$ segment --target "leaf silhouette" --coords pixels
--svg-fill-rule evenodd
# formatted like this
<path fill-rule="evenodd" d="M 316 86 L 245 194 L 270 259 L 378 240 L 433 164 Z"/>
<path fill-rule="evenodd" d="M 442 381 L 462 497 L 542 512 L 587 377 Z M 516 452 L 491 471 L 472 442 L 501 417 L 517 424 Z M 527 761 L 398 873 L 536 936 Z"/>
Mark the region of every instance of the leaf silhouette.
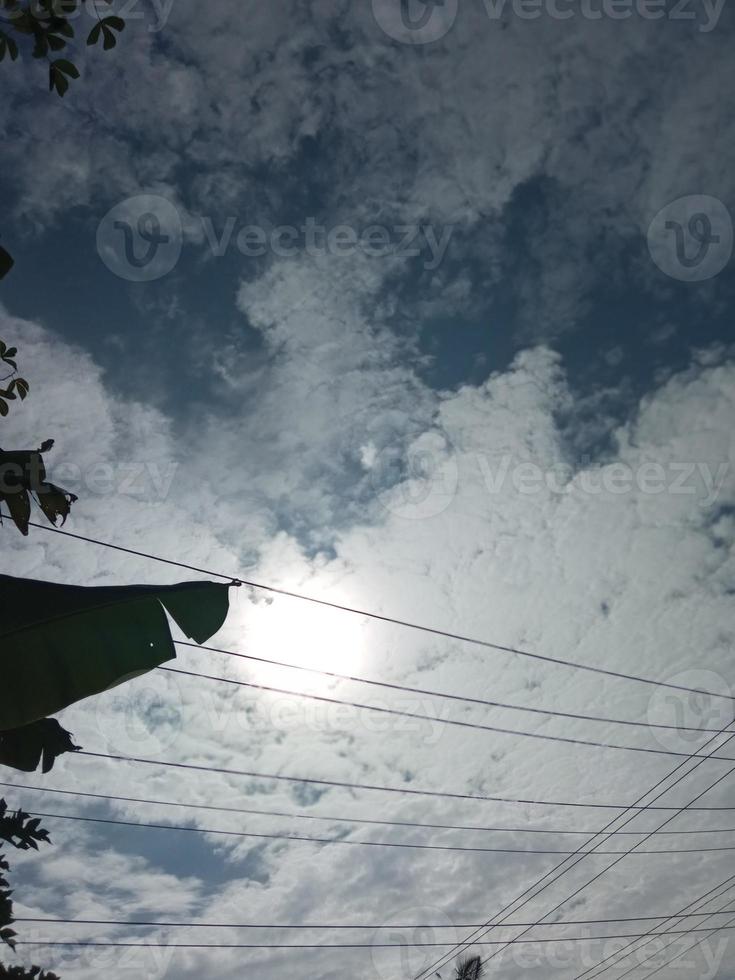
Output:
<path fill-rule="evenodd" d="M 8 251 L 1 246 L 0 247 L 0 279 L 4 278 L 11 270 L 14 264 L 14 260 Z"/>
<path fill-rule="evenodd" d="M 472 956 L 460 961 L 456 970 L 456 980 L 480 980 L 484 973 L 484 968 L 480 956 Z"/>
<path fill-rule="evenodd" d="M 25 400 L 29 392 L 29 384 L 24 378 L 15 378 L 11 386 L 16 391 L 21 400 Z"/>
<path fill-rule="evenodd" d="M 68 516 L 71 506 L 78 498 L 72 493 L 46 480 L 46 470 L 42 455 L 37 451 L 0 451 L 0 501 L 5 503 L 16 526 L 23 535 L 27 535 L 31 509 L 31 493 L 35 494 L 38 504 L 48 520 L 55 525 L 60 517 L 62 525 Z M 28 386 L 24 379 L 16 379 L 13 383 L 21 398 L 26 397 Z M 0 414 L 7 414 L 7 405 L 0 396 Z"/>
<path fill-rule="evenodd" d="M 41 763 L 43 773 L 48 773 L 52 768 L 57 757 L 68 752 L 78 751 L 79 747 L 74 745 L 70 733 L 63 728 L 56 719 L 46 718 L 25 726 L 7 731 L 0 731 L 0 764 L 25 772 L 35 772 Z M 37 819 L 29 822 L 26 829 L 35 832 L 40 823 Z"/>
<path fill-rule="evenodd" d="M 185 634 L 201 644 L 221 628 L 229 608 L 228 585 L 205 582 L 193 582 L 170 586 L 84 587 L 1 575 L 0 590 L 4 600 L 2 632 L 3 678 L 0 688 L 0 731 L 13 730 L 43 719 L 76 702 L 146 672 L 177 656 L 165 612 L 168 612 Z"/>
<path fill-rule="evenodd" d="M 11 518 L 22 535 L 27 536 L 28 534 L 31 511 L 31 507 L 30 496 L 27 490 L 23 489 L 16 492 L 4 493 L 0 493 L 0 502 L 5 502 L 9 509 Z"/>
<path fill-rule="evenodd" d="M 57 59 L 49 64 L 49 89 L 52 90 L 56 89 L 57 93 L 63 97 L 69 86 L 69 78 L 75 79 L 79 79 L 79 71 L 73 63 L 66 59 Z"/>
<path fill-rule="evenodd" d="M 55 526 L 59 517 L 62 525 L 64 524 L 70 512 L 71 505 L 79 498 L 51 483 L 46 483 L 39 492 L 37 497 L 38 503 L 47 519 Z"/>

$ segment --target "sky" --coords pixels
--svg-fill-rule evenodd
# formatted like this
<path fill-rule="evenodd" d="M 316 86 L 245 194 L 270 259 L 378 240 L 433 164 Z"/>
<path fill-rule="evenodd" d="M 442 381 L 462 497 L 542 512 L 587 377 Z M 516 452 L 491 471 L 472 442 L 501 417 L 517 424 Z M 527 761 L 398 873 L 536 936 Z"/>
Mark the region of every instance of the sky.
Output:
<path fill-rule="evenodd" d="M 734 170 L 732 7 L 710 0 L 513 0 L 232 1 L 119 0 L 127 24 L 116 49 L 74 52 L 82 73 L 63 100 L 48 92 L 45 71 L 30 59 L 0 64 L 2 242 L 17 260 L 0 293 L 0 338 L 16 347 L 31 395 L 2 421 L 4 449 L 56 443 L 46 462 L 52 479 L 78 494 L 67 530 L 364 610 L 556 658 L 734 696 L 735 493 Z M 201 943 L 360 943 L 364 949 L 19 948 L 18 962 L 34 960 L 68 978 L 217 978 L 407 980 L 443 952 L 405 944 L 458 942 L 555 866 L 559 856 L 518 851 L 574 849 L 585 839 L 553 832 L 599 830 L 615 812 L 561 803 L 631 804 L 682 760 L 673 755 L 598 748 L 444 724 L 447 720 L 690 754 L 701 737 L 653 725 L 724 728 L 732 703 L 529 659 L 245 588 L 232 590 L 230 617 L 212 645 L 282 662 L 464 697 L 642 723 L 636 727 L 485 707 L 181 648 L 175 667 L 221 678 L 401 710 L 414 719 L 159 671 L 61 712 L 59 719 L 88 751 L 238 770 L 465 795 L 555 801 L 554 807 L 389 793 L 65 756 L 48 776 L 3 774 L 11 783 L 181 803 L 179 808 L 4 788 L 8 803 L 43 813 L 194 827 L 198 833 L 46 818 L 54 845 L 38 855 L 12 854 L 17 916 L 225 923 L 367 925 L 386 929 L 293 931 L 22 924 L 23 939 Z M 733 872 L 725 847 L 732 834 L 655 837 L 647 847 L 695 849 L 677 856 L 630 855 L 555 912 L 551 922 L 673 913 Z M 0 572 L 85 585 L 177 582 L 180 570 L 35 529 L 24 540 L 5 522 Z M 490 977 L 570 980 L 616 947 L 592 941 L 514 947 L 487 965 Z M 725 980 L 733 975 L 726 932 L 657 976 Z M 535 922 L 613 860 L 595 855 L 540 895 L 510 921 Z M 366 847 L 216 835 L 211 830 L 516 850 L 512 853 Z M 661 801 L 682 806 L 729 770 L 727 761 L 709 760 Z M 728 811 L 684 814 L 667 830 L 735 828 Z M 542 938 L 646 931 L 626 924 L 536 930 Z M 422 829 L 368 824 L 367 819 L 515 829 L 511 831 Z M 735 807 L 731 781 L 723 779 L 702 803 Z M 645 813 L 627 829 L 654 830 L 665 814 Z M 209 804 L 292 816 L 205 811 Z M 608 848 L 624 849 L 641 838 L 616 836 Z"/>

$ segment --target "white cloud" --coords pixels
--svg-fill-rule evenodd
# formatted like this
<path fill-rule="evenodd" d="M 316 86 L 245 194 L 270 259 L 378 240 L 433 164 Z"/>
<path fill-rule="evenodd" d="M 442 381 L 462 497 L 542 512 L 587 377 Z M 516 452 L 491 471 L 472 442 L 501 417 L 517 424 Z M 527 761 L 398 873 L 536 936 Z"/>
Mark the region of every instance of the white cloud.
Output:
<path fill-rule="evenodd" d="M 505 211 L 514 194 L 533 178 L 543 179 L 549 196 L 549 214 L 534 214 L 517 277 L 526 328 L 544 336 L 565 329 L 584 308 L 585 293 L 597 278 L 613 275 L 617 250 L 632 239 L 641 243 L 649 222 L 665 203 L 683 194 L 698 193 L 733 200 L 732 175 L 725 165 L 732 142 L 723 104 L 712 98 L 712 77 L 725 89 L 731 69 L 727 31 L 681 33 L 680 24 L 639 21 L 591 23 L 582 19 L 490 22 L 480 4 L 465 6 L 449 34 L 428 51 L 390 43 L 374 22 L 368 6 L 350 9 L 333 2 L 304 7 L 284 0 L 255 11 L 227 2 L 203 20 L 198 3 L 178 0 L 160 35 L 132 20 L 116 51 L 92 56 L 87 75 L 60 106 L 57 100 L 38 101 L 22 70 L 9 74 L 18 139 L 5 147 L 5 178 L 17 198 L 17 215 L 41 224 L 79 204 L 98 220 L 118 198 L 165 184 L 174 186 L 185 207 L 220 224 L 234 212 L 244 221 L 301 220 L 314 205 L 313 187 L 323 210 L 355 223 L 371 215 L 413 221 L 429 216 L 481 234 L 465 248 L 483 263 L 486 282 L 493 282 L 507 253 Z M 324 146 L 317 165 L 301 161 L 302 139 L 313 136 Z M 264 167 L 272 177 L 288 173 L 291 184 L 258 178 Z M 635 275 L 659 276 L 646 259 Z M 324 43 L 342 30 L 345 45 Z M 462 235 L 455 235 L 453 255 L 461 255 Z"/>
<path fill-rule="evenodd" d="M 309 558 L 286 533 L 243 539 L 253 500 L 241 491 L 258 467 L 262 512 L 277 508 L 280 455 L 259 450 L 225 456 L 233 489 L 219 525 L 179 478 L 164 502 L 82 493 L 71 519 L 72 530 L 236 572 L 239 548 L 261 547 L 260 561 L 247 574 L 296 590 L 555 656 L 665 679 L 711 670 L 729 684 L 733 526 L 726 513 L 710 527 L 719 505 L 732 505 L 732 368 L 710 363 L 675 377 L 646 401 L 635 421 L 620 431 L 616 463 L 631 467 L 630 490 L 617 493 L 626 473 L 590 466 L 568 494 L 557 489 L 570 474 L 554 412 L 569 399 L 557 357 L 537 348 L 480 387 L 433 399 L 406 454 L 414 502 L 422 479 L 433 479 L 426 446 L 456 463 L 456 490 L 429 516 L 406 518 L 401 484 L 383 496 L 384 516 L 343 528 L 335 543 L 336 557 Z M 143 679 L 63 714 L 62 720 L 87 749 L 129 752 L 133 743 L 152 756 L 257 771 L 515 797 L 628 802 L 672 768 L 677 759 L 541 742 L 341 709 L 272 694 L 165 675 Z M 107 915 L 135 916 L 141 908 L 236 921 L 428 921 L 440 908 L 451 921 L 482 921 L 551 865 L 553 858 L 253 842 L 210 837 L 214 865 L 231 876 L 213 898 L 206 888 L 207 868 L 176 881 L 158 867 L 155 850 L 136 860 L 116 851 L 116 830 L 108 827 L 109 853 L 65 823 L 55 826 L 53 859 L 18 863 L 18 892 L 28 907 L 59 915 L 57 895 L 93 846 L 98 860 L 78 875 L 70 907 L 79 916 L 99 892 Z M 665 723 L 713 706 L 652 699 L 648 687 L 544 665 L 310 607 L 282 598 L 255 604 L 243 591 L 218 642 L 256 655 L 494 700 Z M 5 317 L 0 334 L 19 341 L 23 366 L 34 385 L 29 401 L 13 413 L 4 443 L 55 435 L 60 456 L 79 462 L 178 461 L 187 473 L 191 443 L 178 443 L 161 414 L 110 396 L 95 363 L 38 327 Z M 286 784 L 66 758 L 45 785 L 198 803 L 476 825 L 596 828 L 604 821 L 600 812 L 425 799 L 333 789 L 318 798 Z M 672 749 L 656 732 L 428 702 L 425 697 L 305 678 L 290 671 L 184 651 L 180 664 L 223 676 L 513 728 Z M 690 855 L 680 858 L 632 857 L 581 897 L 575 918 L 630 914 L 632 908 L 670 910 L 711 885 L 715 861 Z M 37 532 L 25 543 L 6 525 L 5 569 L 16 573 L 87 582 L 172 579 L 167 570 Z M 122 819 L 194 821 L 201 827 L 332 836 L 335 825 L 129 804 L 112 807 Z M 643 492 L 635 485 L 643 462 L 661 465 L 729 463 L 716 504 L 703 509 L 701 492 Z M 569 838 L 352 827 L 350 838 L 502 846 L 564 846 Z M 403 968 L 392 952 L 309 952 L 309 975 L 329 978 L 374 966 L 385 980 L 399 980 Z M 295 431 L 307 449 L 325 420 L 292 373 L 293 385 L 281 385 L 280 418 L 301 412 Z M 206 969 L 225 977 L 241 974 L 243 954 L 179 952 L 169 975 L 194 976 Z M 278 324 L 279 343 L 302 350 L 299 328 L 316 329 L 309 305 L 304 315 Z M 295 485 L 312 476 L 315 494 L 331 477 L 313 469 L 313 458 L 296 451 L 289 470 Z M 265 978 L 282 976 L 290 954 L 246 954 Z M 587 862 L 528 911 L 543 911 L 592 871 Z M 266 331 L 270 324 L 265 287 L 242 297 Z M 722 770 L 712 763 L 669 798 L 683 801 Z M 358 409 L 366 413 L 379 388 L 363 367 Z M 163 702 L 169 708 L 166 725 L 141 726 L 142 712 Z M 274 425 L 275 401 L 252 407 L 252 425 Z M 60 799 L 18 794 L 27 807 L 56 813 Z M 333 294 L 322 291 L 319 308 L 339 309 Z M 227 933 L 196 933 L 200 942 L 226 941 Z M 706 799 L 725 803 L 729 791 L 721 786 Z M 421 449 L 422 465 L 411 471 L 412 447 Z M 431 432 L 442 432 L 446 445 L 425 441 Z M 509 976 L 528 976 L 525 966 L 510 966 Z M 66 802 L 69 813 L 84 811 L 82 801 Z M 362 358 L 353 326 L 352 357 Z M 547 963 L 543 976 L 567 975 Z M 339 315 L 327 322 L 337 338 Z M 75 976 L 95 975 L 84 963 Z M 676 826 L 701 826 L 693 817 Z"/>
<path fill-rule="evenodd" d="M 3 445 L 33 445 L 54 436 L 50 475 L 79 494 L 69 529 L 362 607 L 555 656 L 661 678 L 729 675 L 733 573 L 733 370 L 717 350 L 651 392 L 605 462 L 578 466 L 556 420 L 572 403 L 560 360 L 543 346 L 522 353 L 510 370 L 453 393 L 432 391 L 419 380 L 412 322 L 401 339 L 386 326 L 396 307 L 389 286 L 406 271 L 399 261 L 305 256 L 276 263 L 240 286 L 236 305 L 263 340 L 255 353 L 233 332 L 212 351 L 225 409 L 202 415 L 181 431 L 161 412 L 108 390 L 101 366 L 42 327 L 1 314 L 0 336 L 18 343 L 32 396 L 4 422 Z M 219 3 L 202 20 L 201 5 L 179 0 L 161 39 L 131 23 L 117 52 L 104 56 L 62 104 L 26 97 L 32 68 L 17 68 L 17 88 L 0 111 L 22 133 L 3 151 L 20 218 L 43 225 L 82 204 L 93 224 L 122 195 L 160 189 L 193 213 L 261 220 L 312 208 L 311 183 L 330 217 L 353 224 L 426 218 L 478 231 L 483 282 L 497 283 L 503 273 L 506 207 L 527 180 L 541 176 L 554 191 L 548 216 L 531 209 L 517 287 L 529 335 L 561 330 L 579 314 L 590 282 L 614 269 L 613 256 L 670 197 L 693 191 L 731 198 L 733 177 L 719 162 L 730 141 L 709 81 L 730 54 L 727 36 L 687 37 L 657 25 L 512 24 L 504 31 L 467 6 L 444 42 L 424 51 L 389 45 L 364 10 L 328 3 L 256 7 Z M 62 718 L 84 746 L 251 770 L 532 798 L 626 801 L 656 781 L 673 760 L 475 732 L 161 674 L 68 710 Z M 92 831 L 59 823 L 51 858 L 17 860 L 20 893 L 29 908 L 58 915 L 62 897 L 77 916 L 98 905 L 111 917 L 150 910 L 236 921 L 481 921 L 551 865 L 552 857 L 402 851 L 207 839 L 213 865 L 175 877 L 161 867 L 152 830 L 145 856 L 132 858 L 110 827 L 104 853 Z M 655 700 L 647 687 L 556 668 L 278 599 L 270 603 L 242 592 L 219 642 L 263 656 L 470 696 L 663 723 L 708 717 L 718 703 Z M 511 826 L 599 827 L 600 813 L 332 791 L 324 794 L 259 780 L 123 766 L 78 758 L 62 760 L 49 785 L 172 800 L 395 819 Z M 580 917 L 674 908 L 710 885 L 718 856 L 630 859 L 576 902 Z M 182 573 L 37 531 L 25 542 L 6 524 L 3 568 L 15 574 L 89 583 L 172 580 Z M 448 705 L 187 651 L 180 662 L 223 676 L 446 716 Z M 660 733 L 453 706 L 449 716 L 533 731 L 672 748 Z M 130 805 L 112 807 L 120 819 L 195 821 L 198 826 L 257 832 L 336 833 L 335 825 Z M 274 980 L 293 968 L 292 953 L 181 953 L 167 976 L 242 976 L 243 961 Z M 302 961 L 321 980 L 361 971 L 392 980 L 411 973 L 394 953 L 315 951 Z M 570 838 L 355 828 L 351 838 L 562 847 Z M 467 272 L 444 285 L 440 272 L 415 313 L 450 312 L 475 302 Z M 288 175 L 307 136 L 323 141 L 322 170 L 264 184 L 256 174 Z M 99 974 L 100 960 L 68 969 L 83 980 Z M 21 793 L 21 802 L 52 810 L 60 801 Z M 562 898 L 592 865 L 587 863 L 553 892 Z M 246 939 L 226 931 L 196 934 L 202 942 Z M 325 46 L 337 12 L 345 43 Z M 547 962 L 536 973 L 546 979 L 570 973 Z M 527 978 L 530 969 L 516 962 L 507 975 Z M 231 878 L 210 891 L 209 872 Z"/>

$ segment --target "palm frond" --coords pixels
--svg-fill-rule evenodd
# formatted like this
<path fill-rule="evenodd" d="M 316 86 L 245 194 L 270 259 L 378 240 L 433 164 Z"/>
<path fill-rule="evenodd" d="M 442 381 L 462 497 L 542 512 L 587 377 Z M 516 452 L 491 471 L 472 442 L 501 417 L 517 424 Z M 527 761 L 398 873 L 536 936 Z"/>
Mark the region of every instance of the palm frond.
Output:
<path fill-rule="evenodd" d="M 484 968 L 480 956 L 472 956 L 460 961 L 456 969 L 456 980 L 479 980 L 484 974 Z"/>

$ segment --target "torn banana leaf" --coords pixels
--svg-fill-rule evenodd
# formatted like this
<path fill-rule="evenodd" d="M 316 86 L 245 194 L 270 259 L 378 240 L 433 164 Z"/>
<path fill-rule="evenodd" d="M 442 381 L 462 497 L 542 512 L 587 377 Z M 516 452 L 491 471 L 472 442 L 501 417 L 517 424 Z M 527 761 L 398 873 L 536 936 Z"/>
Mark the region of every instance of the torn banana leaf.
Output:
<path fill-rule="evenodd" d="M 35 772 L 41 762 L 44 775 L 52 769 L 57 757 L 68 752 L 79 751 L 80 747 L 73 743 L 71 734 L 62 727 L 56 719 L 47 718 L 16 729 L 0 732 L 0 764 L 26 772 Z"/>
<path fill-rule="evenodd" d="M 221 628 L 229 612 L 228 585 L 208 582 L 193 582 L 167 586 L 85 587 L 0 576 L 0 731 L 18 728 L 44 718 L 80 700 L 125 682 L 177 657 L 165 610 L 188 637 L 202 644 Z"/>

